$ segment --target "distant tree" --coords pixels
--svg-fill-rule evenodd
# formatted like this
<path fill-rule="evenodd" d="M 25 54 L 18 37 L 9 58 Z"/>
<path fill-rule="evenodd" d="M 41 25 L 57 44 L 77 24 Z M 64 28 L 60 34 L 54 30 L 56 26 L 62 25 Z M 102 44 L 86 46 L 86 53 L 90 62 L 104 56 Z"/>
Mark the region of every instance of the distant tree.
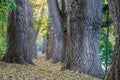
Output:
<path fill-rule="evenodd" d="M 115 26 L 116 37 L 116 41 L 113 54 L 110 66 L 108 70 L 108 71 L 105 76 L 105 80 L 120 80 L 120 0 L 108 0 L 108 4 L 110 9 L 112 13 L 113 18 Z"/>
<path fill-rule="evenodd" d="M 52 53 L 53 50 L 52 50 L 54 47 L 54 41 L 55 43 L 54 38 L 55 35 L 54 32 L 52 25 L 48 30 L 48 37 L 47 50 L 47 54 L 46 55 L 47 59 L 50 59 L 52 56 L 53 51 Z"/>
<path fill-rule="evenodd" d="M 36 58 L 37 57 L 36 46 L 35 34 L 34 30 L 33 19 L 33 15 L 32 11 L 33 13 L 32 6 L 28 1 L 26 4 L 26 14 L 27 18 L 26 16 L 26 21 L 27 25 L 26 23 L 27 29 L 27 35 L 28 45 L 30 57 L 32 60 L 32 58 Z"/>
<path fill-rule="evenodd" d="M 33 63 L 28 52 L 28 48 L 27 33 L 26 21 L 26 17 L 27 17 L 25 13 L 26 9 L 25 7 L 26 3 L 26 0 L 15 0 L 16 6 L 17 8 L 16 9 L 11 11 L 8 16 L 9 22 L 7 34 L 7 48 L 6 53 L 3 59 L 6 62 L 10 63 L 14 63 L 25 64 L 25 65 L 29 64 L 33 64 Z"/>
<path fill-rule="evenodd" d="M 77 72 L 82 73 L 89 74 L 96 77 L 103 77 L 103 71 L 100 63 L 99 48 L 99 47 L 100 29 L 102 17 L 102 0 L 68 0 L 69 7 L 68 10 L 68 21 L 67 38 L 67 48 L 65 62 L 64 62 L 62 70 L 67 69 L 73 70 Z"/>

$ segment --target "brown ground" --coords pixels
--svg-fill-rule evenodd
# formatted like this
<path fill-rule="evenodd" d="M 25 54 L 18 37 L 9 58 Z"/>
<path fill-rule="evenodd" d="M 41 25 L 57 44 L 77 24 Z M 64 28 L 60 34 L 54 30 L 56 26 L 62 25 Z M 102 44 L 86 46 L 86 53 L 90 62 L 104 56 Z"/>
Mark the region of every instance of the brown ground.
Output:
<path fill-rule="evenodd" d="M 45 55 L 43 54 L 44 55 L 40 55 L 38 59 L 34 60 L 34 64 L 35 62 L 36 66 L 30 66 L 32 65 L 28 66 L 15 64 L 11 64 L 2 62 L 0 62 L 0 80 L 99 80 L 101 79 L 96 79 L 90 76 L 81 74 L 82 75 L 72 72 L 74 71 L 60 71 L 61 65 L 61 64 L 62 63 L 52 64 L 48 61 L 45 60 Z"/>

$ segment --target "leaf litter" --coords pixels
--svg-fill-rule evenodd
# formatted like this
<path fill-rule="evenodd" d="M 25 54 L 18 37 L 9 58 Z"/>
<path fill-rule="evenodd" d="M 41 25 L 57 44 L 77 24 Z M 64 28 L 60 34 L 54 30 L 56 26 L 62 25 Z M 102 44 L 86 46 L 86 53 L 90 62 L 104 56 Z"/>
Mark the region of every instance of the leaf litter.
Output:
<path fill-rule="evenodd" d="M 30 66 L 21 65 L 12 63 L 12 64 L 10 63 L 0 62 L 0 80 L 102 80 L 100 79 L 99 79 L 92 77 L 88 75 L 75 73 L 75 72 L 67 70 L 65 71 L 60 71 L 61 67 L 61 63 L 59 62 L 55 64 L 53 64 L 48 61 L 46 61 L 46 57 L 45 54 L 40 55 L 37 59 L 35 59 L 33 60 L 36 65 L 37 66 L 28 65 Z"/>

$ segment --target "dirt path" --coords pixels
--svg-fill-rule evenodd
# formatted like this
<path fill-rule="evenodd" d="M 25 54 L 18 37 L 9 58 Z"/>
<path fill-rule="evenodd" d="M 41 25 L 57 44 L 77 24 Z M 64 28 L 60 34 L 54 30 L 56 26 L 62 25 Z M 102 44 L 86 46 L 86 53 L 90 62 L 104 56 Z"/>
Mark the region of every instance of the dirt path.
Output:
<path fill-rule="evenodd" d="M 71 71 L 60 71 L 61 67 L 61 63 L 53 64 L 52 64 L 48 61 L 45 60 L 45 55 L 41 55 L 38 59 L 34 60 L 35 64 L 37 65 L 35 66 L 24 66 L 16 64 L 10 64 L 2 62 L 0 62 L 0 80 L 100 80 L 98 79 L 94 79 L 94 78 L 87 75 L 80 75 Z"/>

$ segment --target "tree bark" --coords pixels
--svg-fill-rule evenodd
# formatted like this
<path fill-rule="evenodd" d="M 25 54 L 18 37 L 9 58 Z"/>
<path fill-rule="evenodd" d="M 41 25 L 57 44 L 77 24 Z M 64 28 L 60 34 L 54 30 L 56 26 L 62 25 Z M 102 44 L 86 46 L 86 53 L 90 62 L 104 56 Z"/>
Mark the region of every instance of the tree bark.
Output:
<path fill-rule="evenodd" d="M 113 18 L 115 26 L 116 36 L 116 42 L 113 55 L 112 58 L 110 66 L 105 76 L 105 80 L 120 80 L 120 52 L 119 54 L 120 50 L 120 46 L 119 48 L 120 44 L 120 0 L 108 0 L 108 4 L 110 9 L 112 13 Z"/>
<path fill-rule="evenodd" d="M 26 20 L 26 16 L 25 11 L 26 11 L 25 7 L 26 3 L 26 0 L 15 0 L 15 1 L 17 8 L 15 10 L 11 10 L 13 11 L 9 13 L 9 18 L 8 16 L 9 22 L 9 23 L 7 35 L 7 48 L 6 53 L 3 59 L 6 62 L 10 63 L 14 63 L 25 64 L 25 65 L 29 64 L 33 64 L 32 60 L 30 58 L 28 51 L 28 46 L 27 35 Z"/>
<path fill-rule="evenodd" d="M 64 50 L 63 46 L 64 48 L 63 43 L 63 34 L 62 27 L 61 18 L 59 10 L 59 6 L 58 5 L 57 0 L 48 0 L 48 5 L 50 16 L 52 23 L 54 31 L 54 45 L 53 43 L 54 47 L 52 53 L 51 52 L 52 57 L 50 58 L 51 62 L 55 63 L 62 60 L 64 52 Z"/>
<path fill-rule="evenodd" d="M 33 21 L 33 17 L 32 10 L 32 6 L 28 1 L 26 4 L 26 16 L 27 16 L 26 20 L 27 24 L 26 23 L 27 29 L 27 35 L 28 45 L 30 57 L 32 59 L 37 57 L 36 44 L 35 40 L 36 42 L 35 38 L 35 35 Z"/>
<path fill-rule="evenodd" d="M 48 50 L 46 55 L 48 60 L 52 57 L 53 50 L 54 46 L 54 41 L 55 43 L 54 38 L 54 33 L 53 26 L 51 26 L 48 31 Z"/>
<path fill-rule="evenodd" d="M 103 77 L 103 71 L 100 63 L 99 48 L 99 47 L 100 29 L 102 17 L 102 0 L 69 0 L 69 1 L 68 5 L 69 3 L 68 20 L 67 39 L 67 48 L 65 62 L 64 62 L 62 70 L 67 69 L 73 70 L 78 72 L 81 73 L 89 74 L 96 77 Z"/>

